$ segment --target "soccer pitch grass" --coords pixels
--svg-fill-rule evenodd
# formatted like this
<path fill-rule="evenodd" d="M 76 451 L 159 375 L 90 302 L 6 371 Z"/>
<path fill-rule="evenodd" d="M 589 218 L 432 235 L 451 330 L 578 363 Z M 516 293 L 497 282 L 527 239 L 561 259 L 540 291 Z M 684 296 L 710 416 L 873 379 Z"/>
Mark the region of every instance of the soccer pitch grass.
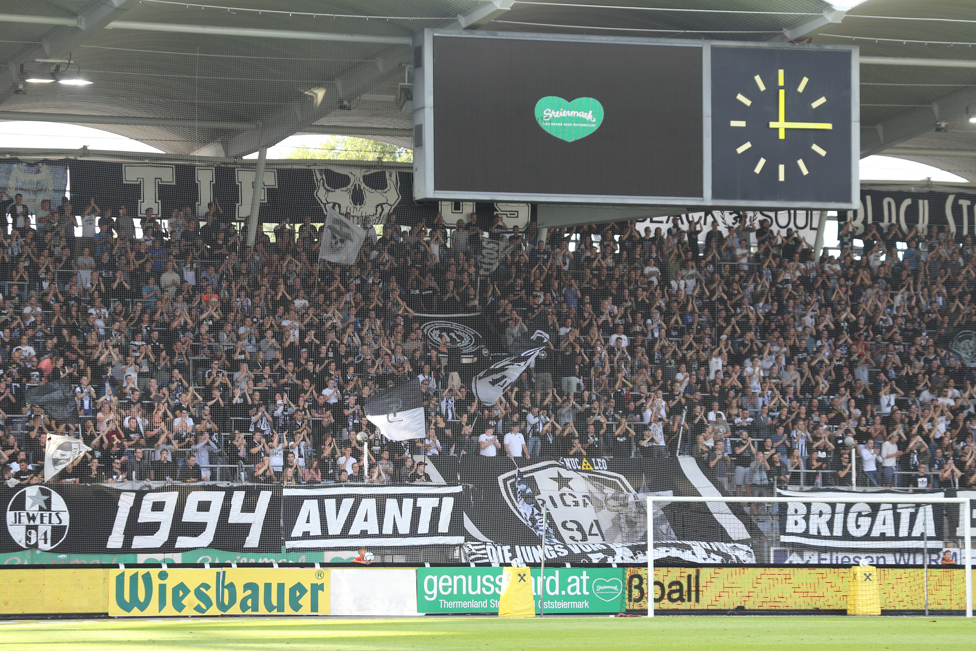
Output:
<path fill-rule="evenodd" d="M 518 620 L 477 617 L 389 619 L 279 619 L 275 618 L 84 620 L 0 621 L 0 650 L 29 648 L 35 650 L 171 649 L 175 650 L 328 649 L 383 651 L 391 650 L 502 649 L 509 651 L 593 649 L 685 649 L 699 651 L 738 649 L 768 649 L 798 651 L 842 651 L 848 649 L 956 649 L 969 647 L 976 632 L 976 621 L 963 618 L 901 617 L 869 618 L 841 617 L 704 617 L 685 616 L 656 618 L 552 617 Z"/>

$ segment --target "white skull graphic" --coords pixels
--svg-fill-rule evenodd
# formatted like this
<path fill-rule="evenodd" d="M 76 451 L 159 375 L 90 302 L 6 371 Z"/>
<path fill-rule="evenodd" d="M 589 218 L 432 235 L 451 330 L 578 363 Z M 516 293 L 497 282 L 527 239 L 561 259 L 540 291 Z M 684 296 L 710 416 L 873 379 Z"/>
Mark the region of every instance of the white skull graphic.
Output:
<path fill-rule="evenodd" d="M 361 225 L 364 218 L 368 217 L 373 225 L 384 224 L 390 214 L 401 199 L 399 188 L 399 178 L 397 170 L 384 170 L 356 168 L 322 168 L 313 170 L 316 181 L 316 197 L 323 209 L 331 207 L 341 214 L 349 213 L 353 222 Z"/>

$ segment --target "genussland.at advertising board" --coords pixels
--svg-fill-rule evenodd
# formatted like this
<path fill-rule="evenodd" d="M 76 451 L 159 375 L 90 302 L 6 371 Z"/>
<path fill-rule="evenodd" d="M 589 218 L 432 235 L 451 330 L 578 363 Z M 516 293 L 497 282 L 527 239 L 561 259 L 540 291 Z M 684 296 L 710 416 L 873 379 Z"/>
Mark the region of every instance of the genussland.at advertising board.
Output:
<path fill-rule="evenodd" d="M 538 567 L 531 570 L 532 587 L 537 615 L 541 610 L 547 613 L 622 613 L 624 606 L 624 568 L 562 568 L 557 569 L 546 569 L 544 576 Z M 418 612 L 422 614 L 471 613 L 492 613 L 498 611 L 504 567 L 444 567 L 444 568 L 417 568 L 417 592 Z"/>

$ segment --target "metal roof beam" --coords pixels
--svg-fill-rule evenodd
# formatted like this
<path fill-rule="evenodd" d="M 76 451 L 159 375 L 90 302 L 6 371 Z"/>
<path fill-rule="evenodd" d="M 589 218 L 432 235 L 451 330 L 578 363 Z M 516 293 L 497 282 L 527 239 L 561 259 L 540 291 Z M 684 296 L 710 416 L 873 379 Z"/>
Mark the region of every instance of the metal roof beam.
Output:
<path fill-rule="evenodd" d="M 413 138 L 413 129 L 407 129 L 388 128 L 380 127 L 369 127 L 317 125 L 312 124 L 299 130 L 297 133 L 307 134 L 328 135 L 370 136 L 396 138 Z"/>
<path fill-rule="evenodd" d="M 8 100 L 19 82 L 19 65 L 34 66 L 37 58 L 56 58 L 70 55 L 73 49 L 93 38 L 107 25 L 121 16 L 131 8 L 139 4 L 139 0 L 104 0 L 77 16 L 73 25 L 65 25 L 50 32 L 39 44 L 27 48 L 7 62 L 7 67 L 0 72 L 0 105 Z"/>
<path fill-rule="evenodd" d="M 314 123 L 340 108 L 340 101 L 350 101 L 358 98 L 391 78 L 404 65 L 411 65 L 413 57 L 412 47 L 395 47 L 371 62 L 354 67 L 330 82 L 306 92 L 306 96 L 283 107 L 264 120 L 262 128 L 255 131 L 244 131 L 223 142 L 213 142 L 200 148 L 196 153 L 210 155 L 241 156 L 271 146 L 296 133 L 326 133 L 330 135 L 394 135 L 390 134 L 369 133 L 364 129 L 350 127 L 346 133 L 335 133 L 338 129 L 331 127 L 320 127 Z M 515 0 L 491 0 L 467 13 L 460 16 L 446 27 L 476 29 L 512 8 Z M 372 41 L 412 45 L 412 37 L 384 37 L 398 40 Z M 412 133 L 407 133 L 396 137 L 412 137 Z"/>
<path fill-rule="evenodd" d="M 884 150 L 883 154 L 889 156 L 937 157 L 955 157 L 976 158 L 976 151 L 972 150 L 948 150 L 919 148 L 897 147 L 893 147 Z"/>
<path fill-rule="evenodd" d="M 184 24 L 126 21 L 114 21 L 106 29 L 132 30 L 186 34 L 200 34 L 210 36 L 233 36 L 251 38 L 268 38 L 298 40 L 330 41 L 360 43 L 374 43 L 394 45 L 410 45 L 412 41 L 411 36 L 390 36 L 303 31 L 236 27 L 194 24 Z"/>
<path fill-rule="evenodd" d="M 916 58 L 886 57 L 867 57 L 863 56 L 858 59 L 861 65 L 913 66 L 922 67 L 965 68 L 976 68 L 976 60 L 940 59 Z"/>
<path fill-rule="evenodd" d="M 847 13 L 847 9 L 831 8 L 833 9 L 825 9 L 821 15 L 807 20 L 791 28 L 784 28 L 782 34 L 772 39 L 778 41 L 796 41 L 802 38 L 809 37 L 815 34 L 831 24 L 837 24 L 842 22 Z"/>
<path fill-rule="evenodd" d="M 473 29 L 478 29 L 494 20 L 511 9 L 514 4 L 514 0 L 489 0 L 489 1 L 465 14 L 458 15 L 457 20 L 447 28 Z"/>
<path fill-rule="evenodd" d="M 190 128 L 233 130 L 250 130 L 258 128 L 259 124 L 254 122 L 211 121 L 205 120 L 145 118 L 126 116 L 100 116 L 58 113 L 54 114 L 28 112 L 0 111 L 0 120 L 9 121 L 23 121 L 80 124 L 95 124 L 133 126 L 144 126 Z"/>
<path fill-rule="evenodd" d="M 43 16 L 20 14 L 5 14 L 0 14 L 0 22 L 28 24 L 50 25 L 74 27 L 81 27 L 82 25 L 77 17 L 61 17 Z"/>
<path fill-rule="evenodd" d="M 407 47 L 396 47 L 366 63 L 356 65 L 329 82 L 304 93 L 303 97 L 287 104 L 263 120 L 260 130 L 244 131 L 230 138 L 223 147 L 224 154 L 231 157 L 245 155 L 264 147 L 272 146 L 285 138 L 310 126 L 316 121 L 339 109 L 342 103 L 351 101 L 393 77 L 401 74 L 401 66 L 410 62 L 412 58 L 412 49 Z"/>
<path fill-rule="evenodd" d="M 916 107 L 892 116 L 873 126 L 862 126 L 861 137 L 861 158 L 876 154 L 918 136 L 935 130 L 937 122 L 949 122 L 966 117 L 968 105 L 976 104 L 976 88 L 964 88 L 938 99 L 930 106 Z"/>

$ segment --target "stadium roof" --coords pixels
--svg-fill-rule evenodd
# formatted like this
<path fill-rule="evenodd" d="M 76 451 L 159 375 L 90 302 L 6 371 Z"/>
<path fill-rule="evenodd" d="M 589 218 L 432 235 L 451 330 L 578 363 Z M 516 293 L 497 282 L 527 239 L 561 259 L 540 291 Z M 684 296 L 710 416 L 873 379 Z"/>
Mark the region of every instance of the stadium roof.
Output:
<path fill-rule="evenodd" d="M 861 47 L 862 155 L 881 153 L 926 163 L 976 181 L 976 125 L 968 121 L 969 106 L 976 113 L 976 5 L 967 0 L 868 0 L 849 10 L 816 0 L 356 0 L 20 0 L 6 5 L 16 12 L 0 15 L 0 120 L 40 119 L 90 125 L 144 142 L 172 154 L 237 158 L 297 133 L 329 133 L 361 136 L 411 146 L 411 107 L 398 100 L 400 85 L 409 79 L 411 33 L 423 27 L 753 41 L 786 40 L 827 44 L 855 44 Z M 61 75 L 79 73 L 93 84 L 86 86 L 26 83 L 25 78 L 49 78 L 56 65 Z"/>

